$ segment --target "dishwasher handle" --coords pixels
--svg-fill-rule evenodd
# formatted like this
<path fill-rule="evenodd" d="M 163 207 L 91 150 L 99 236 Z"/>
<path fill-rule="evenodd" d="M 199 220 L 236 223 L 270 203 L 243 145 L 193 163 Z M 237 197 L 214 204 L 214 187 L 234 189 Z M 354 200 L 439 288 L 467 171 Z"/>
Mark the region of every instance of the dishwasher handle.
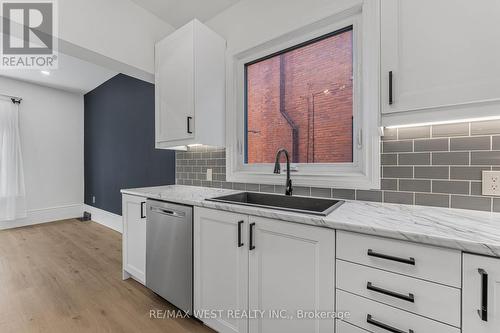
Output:
<path fill-rule="evenodd" d="M 183 212 L 156 207 L 153 206 L 150 208 L 152 212 L 154 212 L 160 214 L 174 217 L 181 218 L 185 217 L 186 214 Z"/>

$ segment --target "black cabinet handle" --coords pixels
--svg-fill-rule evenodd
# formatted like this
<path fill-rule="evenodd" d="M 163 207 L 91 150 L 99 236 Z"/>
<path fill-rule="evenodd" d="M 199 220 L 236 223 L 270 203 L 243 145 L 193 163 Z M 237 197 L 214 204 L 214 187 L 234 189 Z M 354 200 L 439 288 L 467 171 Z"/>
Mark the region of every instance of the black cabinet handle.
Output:
<path fill-rule="evenodd" d="M 255 223 L 251 223 L 250 225 L 249 238 L 249 250 L 253 250 L 255 249 L 254 242 L 253 232 L 254 232 Z"/>
<path fill-rule="evenodd" d="M 371 282 L 367 282 L 367 289 L 376 292 L 390 296 L 407 301 L 413 303 L 415 302 L 415 298 L 413 294 L 411 292 L 407 295 L 398 293 L 374 286 Z"/>
<path fill-rule="evenodd" d="M 388 260 L 394 261 L 410 265 L 415 265 L 415 259 L 411 257 L 407 259 L 379 253 L 375 252 L 371 249 L 368 249 L 367 254 L 369 256 L 375 257 Z"/>
<path fill-rule="evenodd" d="M 478 269 L 478 271 L 481 276 L 481 309 L 477 311 L 482 321 L 488 321 L 488 276 L 487 272 L 483 269 Z"/>
<path fill-rule="evenodd" d="M 187 133 L 192 134 L 191 125 L 190 127 L 192 118 L 193 117 L 189 116 L 187 118 Z"/>
<path fill-rule="evenodd" d="M 242 226 L 244 222 L 243 220 L 242 220 L 238 222 L 238 242 L 237 246 L 240 247 L 241 247 L 245 244 L 242 241 Z"/>
<path fill-rule="evenodd" d="M 393 103 L 393 72 L 391 71 L 389 71 L 389 105 L 392 105 Z"/>
<path fill-rule="evenodd" d="M 140 211 L 140 215 L 141 219 L 144 218 L 146 218 L 144 206 L 146 202 L 141 202 Z"/>
<path fill-rule="evenodd" d="M 406 333 L 406 332 L 383 323 L 373 319 L 372 315 L 368 314 L 367 317 L 367 323 L 386 330 L 390 332 L 397 333 Z M 411 329 L 407 331 L 409 332 L 407 333 L 413 333 L 415 332 Z"/>

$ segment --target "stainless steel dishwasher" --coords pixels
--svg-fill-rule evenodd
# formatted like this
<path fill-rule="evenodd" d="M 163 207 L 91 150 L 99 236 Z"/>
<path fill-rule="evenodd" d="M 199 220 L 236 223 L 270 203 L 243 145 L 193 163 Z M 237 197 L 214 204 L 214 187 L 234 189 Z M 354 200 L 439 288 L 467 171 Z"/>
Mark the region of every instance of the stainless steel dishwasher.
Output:
<path fill-rule="evenodd" d="M 153 291 L 180 309 L 191 314 L 193 309 L 193 249 L 192 245 L 193 207 L 152 200 L 147 200 L 147 228 L 146 236 L 147 240 L 146 247 L 146 286 Z"/>

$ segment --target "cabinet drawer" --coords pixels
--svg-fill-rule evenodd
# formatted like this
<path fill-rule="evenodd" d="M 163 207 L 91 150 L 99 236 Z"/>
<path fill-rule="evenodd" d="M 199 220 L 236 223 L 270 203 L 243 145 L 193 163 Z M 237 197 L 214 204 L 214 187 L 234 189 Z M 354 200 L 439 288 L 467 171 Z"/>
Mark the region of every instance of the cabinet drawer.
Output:
<path fill-rule="evenodd" d="M 461 294 L 459 289 L 413 278 L 377 269 L 346 262 L 341 260 L 337 260 L 336 273 L 337 271 L 337 288 L 420 315 L 428 317 L 460 328 L 460 312 Z"/>
<path fill-rule="evenodd" d="M 342 291 L 337 289 L 337 311 L 343 311 L 350 312 L 350 316 L 345 321 L 374 333 L 403 332 L 411 332 L 410 330 L 416 333 L 460 333 L 460 329 L 426 318 L 374 301 Z"/>
<path fill-rule="evenodd" d="M 459 288 L 461 287 L 461 255 L 460 251 L 441 248 L 385 238 L 347 232 L 337 232 L 337 258 L 352 262 L 386 270 Z"/>
<path fill-rule="evenodd" d="M 336 328 L 335 333 L 369 333 L 369 331 L 364 330 L 353 325 L 345 322 L 341 320 L 337 320 L 336 323 Z"/>

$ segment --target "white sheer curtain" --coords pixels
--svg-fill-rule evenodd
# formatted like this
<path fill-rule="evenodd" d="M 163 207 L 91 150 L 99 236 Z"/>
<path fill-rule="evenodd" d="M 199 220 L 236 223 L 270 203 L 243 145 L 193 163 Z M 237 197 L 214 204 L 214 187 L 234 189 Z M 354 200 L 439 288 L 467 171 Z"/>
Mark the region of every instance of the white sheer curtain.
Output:
<path fill-rule="evenodd" d="M 18 104 L 15 104 L 10 100 L 0 98 L 0 221 L 12 220 L 26 216 L 26 206 L 24 177 L 22 160 L 19 127 L 19 117 Z"/>

